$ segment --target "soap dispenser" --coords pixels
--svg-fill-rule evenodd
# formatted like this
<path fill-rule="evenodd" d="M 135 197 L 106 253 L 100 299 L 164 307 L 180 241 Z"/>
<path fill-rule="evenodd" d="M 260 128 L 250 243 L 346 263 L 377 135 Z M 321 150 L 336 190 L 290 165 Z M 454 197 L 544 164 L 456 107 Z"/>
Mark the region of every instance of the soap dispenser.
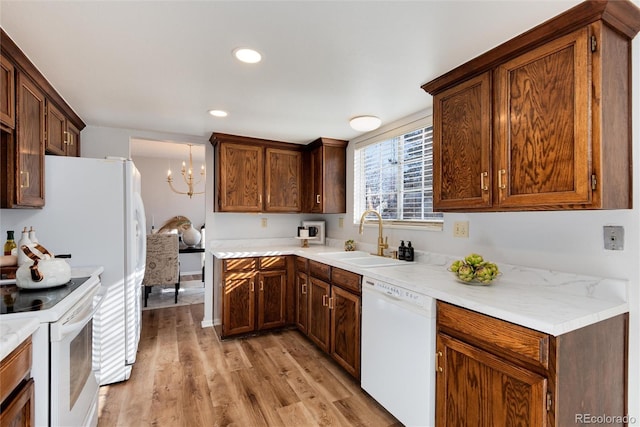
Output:
<path fill-rule="evenodd" d="M 414 261 L 414 249 L 412 246 L 410 241 L 407 242 L 407 246 L 405 249 L 405 255 L 404 259 L 407 261 Z"/>
<path fill-rule="evenodd" d="M 23 245 L 29 246 L 33 245 L 28 236 L 28 231 L 26 226 L 22 232 L 22 236 L 17 246 L 18 252 L 18 258 L 17 263 L 19 267 L 26 263 L 31 263 L 31 261 L 27 255 L 26 255 L 22 249 Z"/>
<path fill-rule="evenodd" d="M 400 260 L 405 260 L 405 254 L 406 248 L 404 244 L 404 241 L 402 240 L 400 245 L 398 248 L 398 254 L 397 258 Z"/>

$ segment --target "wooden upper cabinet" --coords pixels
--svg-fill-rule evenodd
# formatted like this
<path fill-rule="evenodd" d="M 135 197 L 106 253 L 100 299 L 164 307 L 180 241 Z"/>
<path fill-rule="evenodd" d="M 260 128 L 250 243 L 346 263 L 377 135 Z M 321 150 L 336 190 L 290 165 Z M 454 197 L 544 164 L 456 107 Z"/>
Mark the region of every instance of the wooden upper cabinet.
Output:
<path fill-rule="evenodd" d="M 316 213 L 346 213 L 346 149 L 348 141 L 325 138 L 320 138 L 310 143 L 306 148 L 304 164 L 305 168 L 305 208 L 305 212 Z"/>
<path fill-rule="evenodd" d="M 273 148 L 267 148 L 265 159 L 265 184 L 266 196 L 265 211 L 270 212 L 300 212 L 302 208 L 301 186 L 302 174 L 302 153 L 297 151 Z"/>
<path fill-rule="evenodd" d="M 17 111 L 18 119 L 16 125 L 16 164 L 15 172 L 15 205 L 23 207 L 44 207 L 44 146 L 45 124 L 45 96 L 33 82 L 21 72 L 17 74 Z"/>
<path fill-rule="evenodd" d="M 561 38 L 557 39 L 497 67 L 495 74 L 496 100 L 495 105 L 496 159 L 497 204 L 502 207 L 557 206 L 572 204 L 591 204 L 591 151 L 589 110 L 590 102 L 590 69 L 589 28 L 584 28 Z"/>
<path fill-rule="evenodd" d="M 258 146 L 250 146 L 231 143 L 221 143 L 219 153 L 219 169 L 216 174 L 219 187 L 219 211 L 244 212 L 262 212 L 262 200 L 264 167 L 263 148 Z"/>
<path fill-rule="evenodd" d="M 214 146 L 214 163 L 215 175 L 214 198 L 216 202 L 215 211 L 226 212 L 300 212 L 302 208 L 301 184 L 302 180 L 302 147 L 298 145 L 247 137 L 215 133 L 209 139 Z"/>
<path fill-rule="evenodd" d="M 79 147 L 80 131 L 64 114 L 61 110 L 56 107 L 52 102 L 47 101 L 46 106 L 46 132 L 45 147 L 46 153 L 51 154 L 76 157 L 79 156 Z"/>
<path fill-rule="evenodd" d="M 4 125 L 12 129 L 15 128 L 15 69 L 13 65 L 4 55 L 0 55 L 0 124 Z"/>
<path fill-rule="evenodd" d="M 434 96 L 434 123 L 438 124 L 434 129 L 434 205 L 439 208 L 491 207 L 491 75 L 487 72 Z"/>
<path fill-rule="evenodd" d="M 60 110 L 55 107 L 52 103 L 48 102 L 46 109 L 46 133 L 45 150 L 50 153 L 60 155 L 66 155 L 66 147 L 67 143 L 66 138 L 66 118 Z"/>
<path fill-rule="evenodd" d="M 423 89 L 434 95 L 434 209 L 445 211 L 598 209 L 623 209 L 631 207 L 631 59 L 630 54 L 631 40 L 640 29 L 640 9 L 629 1 L 587 1 L 424 85 Z"/>

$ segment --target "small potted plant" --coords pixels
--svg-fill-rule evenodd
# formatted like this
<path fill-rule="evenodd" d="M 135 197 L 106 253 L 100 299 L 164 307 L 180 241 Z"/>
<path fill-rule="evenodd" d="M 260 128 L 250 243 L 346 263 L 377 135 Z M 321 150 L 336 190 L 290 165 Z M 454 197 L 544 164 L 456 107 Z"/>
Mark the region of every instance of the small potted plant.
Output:
<path fill-rule="evenodd" d="M 352 239 L 348 239 L 350 240 L 346 240 L 345 243 L 344 247 L 345 251 L 354 251 L 356 248 L 356 244 L 354 240 Z"/>

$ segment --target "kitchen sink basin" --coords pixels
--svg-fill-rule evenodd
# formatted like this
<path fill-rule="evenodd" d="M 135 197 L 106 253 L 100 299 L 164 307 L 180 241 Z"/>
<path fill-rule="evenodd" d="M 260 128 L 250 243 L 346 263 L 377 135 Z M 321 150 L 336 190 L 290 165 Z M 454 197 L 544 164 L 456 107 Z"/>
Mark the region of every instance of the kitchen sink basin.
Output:
<path fill-rule="evenodd" d="M 340 260 L 348 259 L 353 258 L 360 258 L 364 257 L 373 256 L 367 252 L 361 251 L 337 251 L 335 252 L 323 252 L 319 253 L 319 255 L 333 259 Z"/>
<path fill-rule="evenodd" d="M 361 267 L 373 267 L 390 266 L 404 263 L 404 261 L 399 260 L 386 257 L 382 257 L 370 254 L 370 253 L 362 251 L 342 251 L 338 252 L 329 252 L 319 253 L 319 255 L 335 260 Z"/>
<path fill-rule="evenodd" d="M 344 259 L 343 262 L 355 265 L 361 267 L 374 267 L 391 266 L 401 264 L 405 264 L 405 261 L 384 257 L 370 255 L 366 257 L 361 257 Z"/>

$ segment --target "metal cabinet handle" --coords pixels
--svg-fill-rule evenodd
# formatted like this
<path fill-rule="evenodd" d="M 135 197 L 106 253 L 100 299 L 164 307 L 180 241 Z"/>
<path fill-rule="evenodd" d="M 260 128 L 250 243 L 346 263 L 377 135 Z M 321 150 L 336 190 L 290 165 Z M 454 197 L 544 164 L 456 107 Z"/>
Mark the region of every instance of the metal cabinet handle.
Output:
<path fill-rule="evenodd" d="M 322 306 L 328 306 L 328 301 L 327 303 L 328 297 L 327 295 L 323 295 L 322 298 Z"/>
<path fill-rule="evenodd" d="M 334 307 L 334 298 L 330 298 L 328 299 L 329 305 L 328 303 L 329 309 L 333 309 Z"/>
<path fill-rule="evenodd" d="M 481 173 L 481 190 L 484 191 L 488 191 L 488 186 L 487 186 L 485 181 L 488 176 L 488 171 L 487 173 L 486 171 Z"/>
<path fill-rule="evenodd" d="M 317 195 L 316 196 L 316 204 L 320 204 L 321 202 L 321 195 L 319 194 Z"/>
<path fill-rule="evenodd" d="M 504 181 L 503 183 L 503 176 L 506 176 L 506 170 L 504 169 L 500 169 L 498 172 L 498 187 L 501 189 L 506 189 L 506 185 Z"/>
<path fill-rule="evenodd" d="M 252 280 L 250 283 L 250 291 L 253 292 L 254 292 L 254 283 Z"/>
<path fill-rule="evenodd" d="M 440 359 L 443 355 L 444 354 L 440 351 L 437 351 L 436 354 L 436 372 L 443 372 L 443 368 L 440 365 Z"/>
<path fill-rule="evenodd" d="M 261 292 L 264 291 L 264 284 L 262 280 L 260 282 L 260 290 Z"/>
<path fill-rule="evenodd" d="M 306 295 L 307 293 L 307 284 L 305 283 L 301 285 L 301 294 Z"/>
<path fill-rule="evenodd" d="M 64 138 L 63 144 L 69 144 L 69 132 L 65 131 L 63 132 Z"/>
<path fill-rule="evenodd" d="M 29 188 L 30 186 L 30 178 L 29 171 L 20 171 L 21 179 L 20 189 L 21 188 Z"/>

